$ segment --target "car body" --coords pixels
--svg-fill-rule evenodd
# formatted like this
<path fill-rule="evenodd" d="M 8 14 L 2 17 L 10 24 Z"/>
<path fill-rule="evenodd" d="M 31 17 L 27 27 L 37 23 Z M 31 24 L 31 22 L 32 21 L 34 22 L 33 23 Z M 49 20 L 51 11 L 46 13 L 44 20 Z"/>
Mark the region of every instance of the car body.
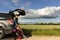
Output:
<path fill-rule="evenodd" d="M 13 27 L 14 23 L 12 19 L 11 18 L 8 13 L 0 13 L 0 38 L 4 38 L 2 37 L 6 34 L 9 34 L 13 32 Z"/>

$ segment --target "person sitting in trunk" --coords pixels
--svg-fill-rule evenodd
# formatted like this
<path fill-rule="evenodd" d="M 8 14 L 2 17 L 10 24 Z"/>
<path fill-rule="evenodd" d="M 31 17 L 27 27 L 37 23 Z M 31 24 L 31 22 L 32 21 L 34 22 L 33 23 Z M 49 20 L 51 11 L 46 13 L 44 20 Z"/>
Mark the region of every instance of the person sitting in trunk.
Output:
<path fill-rule="evenodd" d="M 20 34 L 21 34 L 24 39 L 25 35 L 24 36 L 22 29 L 18 26 L 19 22 L 18 24 L 18 18 L 20 15 L 24 16 L 25 15 L 25 11 L 20 9 L 16 9 L 14 10 L 9 12 L 10 17 L 14 20 L 14 27 L 12 28 L 16 29 L 18 29 L 16 30 L 21 32 L 17 34 L 19 35 L 18 36 L 20 36 Z"/>

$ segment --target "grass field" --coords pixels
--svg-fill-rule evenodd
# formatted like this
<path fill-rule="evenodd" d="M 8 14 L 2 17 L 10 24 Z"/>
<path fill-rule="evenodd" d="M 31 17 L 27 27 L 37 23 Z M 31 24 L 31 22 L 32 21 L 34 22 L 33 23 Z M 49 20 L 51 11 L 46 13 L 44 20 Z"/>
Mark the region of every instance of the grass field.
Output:
<path fill-rule="evenodd" d="M 26 35 L 30 35 L 28 34 L 35 35 L 39 35 L 37 36 L 46 35 L 51 35 L 56 36 L 60 36 L 60 25 L 20 25 L 21 28 L 25 29 L 24 32 Z"/>
<path fill-rule="evenodd" d="M 60 25 L 20 25 L 21 28 L 28 29 L 60 29 Z"/>

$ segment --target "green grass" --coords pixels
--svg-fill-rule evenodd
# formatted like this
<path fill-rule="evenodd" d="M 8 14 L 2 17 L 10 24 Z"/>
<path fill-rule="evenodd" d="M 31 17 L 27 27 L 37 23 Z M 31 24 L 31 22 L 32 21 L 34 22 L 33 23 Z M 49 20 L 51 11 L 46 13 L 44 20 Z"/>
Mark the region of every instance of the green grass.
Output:
<path fill-rule="evenodd" d="M 28 29 L 60 29 L 60 25 L 20 25 L 21 28 Z"/>
<path fill-rule="evenodd" d="M 37 36 L 45 35 L 49 35 L 50 36 L 51 35 L 56 36 L 60 36 L 60 25 L 20 25 L 20 27 L 24 29 L 24 33 L 27 35 L 31 34 L 32 35 L 39 35 Z"/>

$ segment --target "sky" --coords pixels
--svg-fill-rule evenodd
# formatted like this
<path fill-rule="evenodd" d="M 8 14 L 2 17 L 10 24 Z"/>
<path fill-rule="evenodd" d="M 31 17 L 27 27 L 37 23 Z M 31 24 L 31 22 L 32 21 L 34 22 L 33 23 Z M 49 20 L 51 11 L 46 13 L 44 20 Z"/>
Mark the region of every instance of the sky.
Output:
<path fill-rule="evenodd" d="M 41 23 L 41 22 L 45 23 L 54 22 L 52 23 L 60 22 L 60 0 L 0 0 L 0 12 L 9 12 L 9 10 L 13 10 L 18 8 L 19 9 L 24 9 L 26 11 L 26 15 L 24 16 L 20 16 L 19 18 L 19 22 L 22 23 Z"/>

